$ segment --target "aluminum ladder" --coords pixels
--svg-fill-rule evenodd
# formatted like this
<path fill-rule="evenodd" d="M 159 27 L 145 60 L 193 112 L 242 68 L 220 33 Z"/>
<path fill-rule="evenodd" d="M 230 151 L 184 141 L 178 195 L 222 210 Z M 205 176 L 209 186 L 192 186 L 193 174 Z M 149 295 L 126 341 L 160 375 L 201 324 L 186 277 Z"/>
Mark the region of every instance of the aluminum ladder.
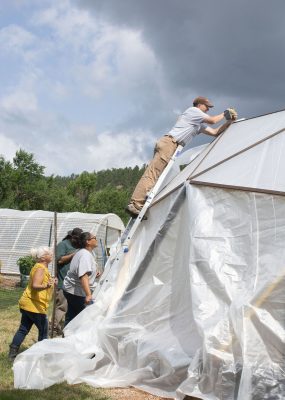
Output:
<path fill-rule="evenodd" d="M 93 299 L 96 299 L 97 296 L 105 282 L 108 282 L 108 276 L 110 272 L 111 268 L 113 268 L 121 262 L 121 260 L 129 250 L 131 243 L 131 241 L 135 233 L 142 221 L 146 219 L 145 215 L 153 201 L 167 175 L 171 169 L 176 159 L 180 154 L 183 148 L 182 144 L 178 146 L 167 165 L 163 171 L 155 185 L 149 193 L 147 197 L 146 201 L 143 207 L 137 217 L 130 219 L 124 231 L 120 242 L 120 246 L 114 259 L 112 260 L 108 260 L 105 266 L 105 268 L 100 280 L 95 290 L 93 295 Z"/>

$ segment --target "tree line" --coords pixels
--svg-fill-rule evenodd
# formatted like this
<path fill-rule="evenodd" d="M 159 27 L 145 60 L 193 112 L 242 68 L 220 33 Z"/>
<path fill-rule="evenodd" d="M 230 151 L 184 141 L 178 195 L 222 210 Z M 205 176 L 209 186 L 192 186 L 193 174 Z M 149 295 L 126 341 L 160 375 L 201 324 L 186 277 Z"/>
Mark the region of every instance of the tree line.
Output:
<path fill-rule="evenodd" d="M 89 213 L 114 213 L 121 217 L 124 222 L 128 221 L 128 216 L 124 209 L 135 186 L 144 171 L 145 167 L 138 167 L 114 168 L 95 172 L 89 172 L 85 171 L 78 175 L 74 174 L 66 177 L 50 175 L 52 176 L 44 176 L 45 166 L 40 165 L 35 159 L 33 154 L 20 149 L 15 155 L 12 162 L 6 160 L 0 154 L 0 208 L 6 208 L 24 210 L 42 210 L 62 212 L 71 212 L 75 211 Z"/>

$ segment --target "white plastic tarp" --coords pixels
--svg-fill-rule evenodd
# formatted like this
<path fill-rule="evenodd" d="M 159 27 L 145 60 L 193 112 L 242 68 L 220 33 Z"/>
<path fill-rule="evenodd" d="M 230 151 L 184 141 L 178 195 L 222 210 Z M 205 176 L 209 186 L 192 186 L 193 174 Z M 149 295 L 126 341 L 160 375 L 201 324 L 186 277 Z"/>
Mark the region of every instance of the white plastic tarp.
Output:
<path fill-rule="evenodd" d="M 236 186 L 267 191 L 285 192 L 284 154 L 285 152 L 285 131 L 261 143 L 238 155 L 199 175 L 195 178 L 191 179 L 192 182 L 199 181 L 216 184 L 232 186 Z"/>
<path fill-rule="evenodd" d="M 199 173 L 229 157 L 230 157 L 266 138 L 285 130 L 285 111 L 281 111 L 275 113 L 269 114 L 246 120 L 235 123 L 222 135 L 218 139 L 218 145 L 215 145 L 209 154 L 197 169 L 196 173 Z"/>
<path fill-rule="evenodd" d="M 131 249 L 121 266 L 119 279 L 98 296 L 94 305 L 87 307 L 66 329 L 67 338 L 48 340 L 38 343 L 18 356 L 14 364 L 15 386 L 21 388 L 43 388 L 64 380 L 70 383 L 86 382 L 96 387 L 125 386 L 131 385 L 160 396 L 181 399 L 187 394 L 210 400 L 285 399 L 284 346 L 285 294 L 284 290 L 285 230 L 284 197 L 271 195 L 195 186 L 185 182 L 183 187 L 152 207 L 149 217 L 135 237 Z"/>

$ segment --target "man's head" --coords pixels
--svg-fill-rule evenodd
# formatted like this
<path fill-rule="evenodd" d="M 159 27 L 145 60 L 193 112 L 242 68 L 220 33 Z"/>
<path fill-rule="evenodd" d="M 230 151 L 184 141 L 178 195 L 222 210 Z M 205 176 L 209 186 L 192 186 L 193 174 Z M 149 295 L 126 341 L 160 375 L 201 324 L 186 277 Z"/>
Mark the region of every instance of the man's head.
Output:
<path fill-rule="evenodd" d="M 210 102 L 208 98 L 201 96 L 199 96 L 193 100 L 193 106 L 199 108 L 204 112 L 208 111 L 210 108 L 214 107 L 212 103 Z"/>
<path fill-rule="evenodd" d="M 77 248 L 79 243 L 79 240 L 81 233 L 84 231 L 80 228 L 75 228 L 72 230 L 68 231 L 68 237 L 69 237 L 71 242 L 73 246 Z"/>
<path fill-rule="evenodd" d="M 68 231 L 68 235 L 72 237 L 73 236 L 80 236 L 80 234 L 84 231 L 80 228 L 76 228 L 78 227 L 74 228 L 73 230 Z"/>

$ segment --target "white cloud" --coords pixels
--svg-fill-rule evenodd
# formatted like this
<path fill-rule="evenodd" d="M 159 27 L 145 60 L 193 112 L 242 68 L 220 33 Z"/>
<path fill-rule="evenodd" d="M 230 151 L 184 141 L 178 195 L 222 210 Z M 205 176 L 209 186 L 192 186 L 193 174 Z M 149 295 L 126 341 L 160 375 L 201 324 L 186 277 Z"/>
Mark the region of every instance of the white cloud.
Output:
<path fill-rule="evenodd" d="M 157 59 L 149 46 L 145 43 L 141 31 L 128 28 L 112 26 L 86 11 L 76 7 L 68 0 L 46 2 L 29 15 L 29 19 L 25 21 L 25 27 L 10 25 L 0 32 L 7 42 L 7 49 L 15 44 L 17 52 L 24 62 L 17 65 L 15 79 L 11 80 L 10 85 L 4 86 L 0 100 L 0 111 L 2 118 L 0 129 L 8 135 L 24 149 L 35 154 L 36 160 L 47 167 L 45 173 L 65 175 L 86 170 L 90 171 L 116 167 L 132 166 L 146 162 L 145 144 L 154 142 L 151 132 L 148 128 L 132 128 L 137 123 L 132 113 L 143 108 L 142 104 L 136 100 L 150 89 L 157 94 L 160 90 L 160 71 Z M 147 104 L 150 99 L 145 97 Z"/>
<path fill-rule="evenodd" d="M 68 138 L 60 135 L 56 141 L 47 143 L 43 145 L 40 155 L 41 162 L 47 166 L 46 174 L 53 174 L 64 175 L 63 170 L 68 175 L 72 173 L 80 173 L 85 170 L 90 172 L 104 169 L 140 165 L 146 162 L 144 154 L 144 146 L 147 141 L 151 140 L 151 134 L 139 131 L 133 132 L 112 134 L 112 132 L 103 132 L 96 135 L 94 126 L 73 126 Z"/>
<path fill-rule="evenodd" d="M 12 140 L 6 137 L 4 134 L 0 133 L 0 155 L 4 155 L 4 158 L 7 160 L 12 161 L 13 157 L 14 157 L 17 150 L 21 147 Z"/>
<path fill-rule="evenodd" d="M 49 52 L 49 47 L 53 44 L 44 38 L 39 37 L 33 33 L 29 30 L 18 25 L 12 24 L 5 27 L 0 30 L 0 50 L 9 57 L 14 55 L 20 59 L 19 63 L 18 68 L 23 68 L 26 64 L 30 66 L 36 62 L 42 59 L 43 56 Z M 20 63 L 24 63 L 23 65 Z"/>
<path fill-rule="evenodd" d="M 36 12 L 32 17 L 31 20 L 34 26 L 46 27 L 53 33 L 52 38 L 53 42 L 58 46 L 62 45 L 62 47 L 68 44 L 68 46 L 79 51 L 84 51 L 84 48 L 88 48 L 90 38 L 97 30 L 97 24 L 87 11 L 76 8 L 72 6 L 70 1 L 66 0 L 62 0 L 59 2 L 53 2 L 50 7 L 44 8 L 40 11 Z"/>
<path fill-rule="evenodd" d="M 27 93 L 23 91 L 14 91 L 14 92 L 1 99 L 1 105 L 4 110 L 8 112 L 12 112 L 13 114 L 20 113 L 35 111 L 38 109 L 38 104 L 37 99 L 34 93 Z"/>
<path fill-rule="evenodd" d="M 90 61 L 84 64 L 80 64 L 75 67 L 75 73 L 79 83 L 85 95 L 94 96 L 103 96 L 106 90 L 126 96 L 138 95 L 136 91 L 139 86 L 149 85 L 149 79 L 152 85 L 156 85 L 158 81 L 157 76 L 158 69 L 155 57 L 151 50 L 143 41 L 140 33 L 125 29 L 119 29 L 107 26 L 101 27 L 101 29 L 98 36 L 94 37 L 89 49 L 90 53 Z"/>
<path fill-rule="evenodd" d="M 145 143 L 150 140 L 150 133 L 138 131 L 131 131 L 133 132 L 124 133 L 120 132 L 115 135 L 110 132 L 102 132 L 97 137 L 96 144 L 87 145 L 87 159 L 91 165 L 91 161 L 95 165 L 97 170 L 110 168 L 110 165 L 116 168 L 128 166 L 142 165 L 146 161 L 143 156 Z"/>
<path fill-rule="evenodd" d="M 0 30 L 0 41 L 2 50 L 7 50 L 17 52 L 21 52 L 27 49 L 35 44 L 36 40 L 35 36 L 25 29 L 17 25 L 10 25 L 5 27 Z"/>
<path fill-rule="evenodd" d="M 72 75 L 73 83 L 78 91 L 87 96 L 102 96 L 108 90 L 115 92 L 123 90 L 125 94 L 128 90 L 137 88 L 138 83 L 146 83 L 150 78 L 153 84 L 158 81 L 155 77 L 158 71 L 157 62 L 153 53 L 143 40 L 141 33 L 127 28 L 114 26 L 97 19 L 86 11 L 72 6 L 69 1 L 56 2 L 49 8 L 37 13 L 32 19 L 34 25 L 48 28 L 52 33 L 54 51 L 68 51 L 70 60 L 69 69 L 66 73 Z"/>

